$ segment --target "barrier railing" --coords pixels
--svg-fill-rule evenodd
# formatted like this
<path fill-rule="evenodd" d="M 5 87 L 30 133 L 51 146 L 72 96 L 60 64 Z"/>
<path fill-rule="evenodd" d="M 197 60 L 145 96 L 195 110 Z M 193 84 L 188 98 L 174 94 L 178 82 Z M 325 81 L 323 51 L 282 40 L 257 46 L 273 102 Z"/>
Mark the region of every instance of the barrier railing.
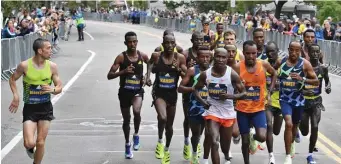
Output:
<path fill-rule="evenodd" d="M 32 33 L 24 36 L 20 36 L 13 38 L 11 38 L 1 39 L 1 72 L 2 70 L 1 79 L 4 80 L 8 80 L 11 75 L 14 71 L 19 63 L 22 61 L 26 60 L 31 57 L 34 56 L 34 52 L 32 47 L 33 45 L 34 40 L 38 38 L 43 38 L 48 39 L 52 44 L 52 35 L 39 36 L 41 35 L 37 33 Z"/>
<path fill-rule="evenodd" d="M 193 21 L 181 19 L 177 19 L 157 18 L 148 16 L 146 17 L 141 16 L 140 19 L 140 23 L 154 28 L 167 29 L 171 29 L 175 31 L 186 33 L 192 33 L 193 30 L 202 31 L 202 25 L 200 21 Z M 320 47 L 325 57 L 325 63 L 329 65 L 330 73 L 341 75 L 341 44 L 340 42 L 325 40 L 318 40 L 317 43 Z M 278 44 L 280 51 L 280 56 L 287 55 L 289 43 L 294 40 L 298 40 L 301 38 L 298 37 L 287 35 L 274 31 L 265 31 L 265 41 L 274 41 Z M 106 14 L 90 13 L 86 13 L 87 19 L 99 21 L 118 22 L 122 22 L 124 17 L 120 14 Z M 237 43 L 241 45 L 243 41 L 252 39 L 252 32 L 248 31 L 244 27 L 236 25 L 229 25 L 225 23 L 224 26 L 224 30 L 231 28 L 236 32 L 237 36 Z M 215 24 L 211 22 L 210 27 L 211 30 L 215 31 Z"/>

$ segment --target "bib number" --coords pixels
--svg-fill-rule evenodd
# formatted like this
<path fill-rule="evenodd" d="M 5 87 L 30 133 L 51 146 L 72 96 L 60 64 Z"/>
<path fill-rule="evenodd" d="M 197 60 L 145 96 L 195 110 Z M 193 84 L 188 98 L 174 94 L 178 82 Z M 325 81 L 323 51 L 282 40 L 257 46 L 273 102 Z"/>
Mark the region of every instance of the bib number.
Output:
<path fill-rule="evenodd" d="M 245 100 L 255 101 L 259 101 L 260 99 L 260 87 L 258 86 L 245 86 L 247 92 Z"/>

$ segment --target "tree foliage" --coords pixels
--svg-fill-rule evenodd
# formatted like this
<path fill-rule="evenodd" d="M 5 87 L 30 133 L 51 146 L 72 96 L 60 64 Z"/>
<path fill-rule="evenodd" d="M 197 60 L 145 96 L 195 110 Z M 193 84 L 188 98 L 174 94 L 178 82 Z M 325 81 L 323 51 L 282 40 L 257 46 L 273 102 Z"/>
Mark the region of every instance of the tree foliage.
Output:
<path fill-rule="evenodd" d="M 143 9 L 147 9 L 148 7 L 148 1 L 144 1 L 140 0 L 138 1 L 134 0 L 133 4 L 131 0 L 128 1 L 127 2 L 128 6 L 132 6 L 136 8 Z"/>
<path fill-rule="evenodd" d="M 170 10 L 174 11 L 175 9 L 184 5 L 186 3 L 183 1 L 178 1 L 168 0 L 163 2 L 166 6 L 167 9 Z"/>

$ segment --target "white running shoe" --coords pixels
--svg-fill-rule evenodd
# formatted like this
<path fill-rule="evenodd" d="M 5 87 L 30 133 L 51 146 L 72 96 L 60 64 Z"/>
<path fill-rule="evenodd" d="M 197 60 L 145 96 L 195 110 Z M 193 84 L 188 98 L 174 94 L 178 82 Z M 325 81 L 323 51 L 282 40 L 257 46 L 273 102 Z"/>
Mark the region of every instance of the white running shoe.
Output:
<path fill-rule="evenodd" d="M 26 149 L 27 155 L 32 159 L 34 159 L 35 151 L 36 151 L 36 147 L 30 149 Z"/>

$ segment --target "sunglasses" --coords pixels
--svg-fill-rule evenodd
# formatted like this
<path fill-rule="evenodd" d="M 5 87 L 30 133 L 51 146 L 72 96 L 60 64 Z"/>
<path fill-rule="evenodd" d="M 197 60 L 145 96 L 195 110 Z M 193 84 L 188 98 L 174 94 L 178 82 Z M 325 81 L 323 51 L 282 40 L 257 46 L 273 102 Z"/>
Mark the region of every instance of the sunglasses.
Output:
<path fill-rule="evenodd" d="M 204 26 L 209 26 L 209 24 L 208 23 L 204 23 Z"/>

